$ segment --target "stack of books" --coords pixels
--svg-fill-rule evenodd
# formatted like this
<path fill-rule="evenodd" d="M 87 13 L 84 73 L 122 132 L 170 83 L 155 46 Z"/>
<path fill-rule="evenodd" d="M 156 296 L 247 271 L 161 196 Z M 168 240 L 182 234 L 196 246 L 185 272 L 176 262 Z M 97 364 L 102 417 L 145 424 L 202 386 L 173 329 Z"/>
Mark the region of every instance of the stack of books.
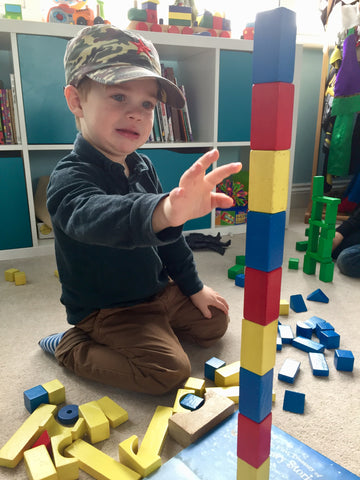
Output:
<path fill-rule="evenodd" d="M 16 95 L 14 75 L 12 73 L 10 76 L 11 89 L 0 88 L 0 144 L 5 144 L 5 145 L 21 143 L 18 113 Z"/>
<path fill-rule="evenodd" d="M 186 100 L 184 108 L 180 110 L 160 102 L 159 101 L 156 107 L 154 117 L 154 125 L 153 130 L 149 138 L 148 142 L 189 142 L 193 141 L 193 137 L 187 101 Z M 162 65 L 162 73 L 165 78 L 167 78 L 178 86 L 182 91 L 185 98 L 186 99 L 185 87 L 182 85 L 178 85 L 173 68 Z"/>

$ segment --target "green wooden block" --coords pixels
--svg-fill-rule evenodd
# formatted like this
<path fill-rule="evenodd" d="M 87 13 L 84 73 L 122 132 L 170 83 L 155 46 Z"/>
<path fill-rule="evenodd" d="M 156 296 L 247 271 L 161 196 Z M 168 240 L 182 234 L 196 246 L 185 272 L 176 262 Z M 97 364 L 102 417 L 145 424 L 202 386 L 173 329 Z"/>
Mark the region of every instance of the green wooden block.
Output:
<path fill-rule="evenodd" d="M 290 269 L 298 270 L 299 266 L 299 259 L 297 258 L 289 258 L 288 267 Z"/>
<path fill-rule="evenodd" d="M 335 262 L 331 261 L 326 263 L 321 263 L 320 266 L 319 279 L 322 281 L 327 282 L 331 282 L 333 279 L 334 267 L 334 263 Z"/>
<path fill-rule="evenodd" d="M 316 268 L 316 260 L 312 258 L 310 254 L 306 253 L 304 257 L 303 269 L 304 273 L 308 274 L 309 275 L 315 274 Z"/>
<path fill-rule="evenodd" d="M 305 241 L 300 241 L 296 242 L 296 250 L 299 251 L 305 251 L 307 250 L 308 242 L 307 240 L 303 240 Z"/>
<path fill-rule="evenodd" d="M 169 25 L 180 26 L 191 26 L 191 20 L 182 19 L 178 19 L 170 18 L 168 19 Z"/>
<path fill-rule="evenodd" d="M 314 176 L 313 179 L 313 188 L 312 192 L 313 197 L 316 196 L 322 196 L 324 191 L 324 177 L 322 176 Z"/>
<path fill-rule="evenodd" d="M 244 273 L 244 266 L 242 265 L 234 265 L 234 266 L 228 269 L 228 278 L 234 280 L 237 274 Z"/>
<path fill-rule="evenodd" d="M 245 255 L 240 255 L 236 256 L 236 264 L 239 265 L 245 265 Z"/>

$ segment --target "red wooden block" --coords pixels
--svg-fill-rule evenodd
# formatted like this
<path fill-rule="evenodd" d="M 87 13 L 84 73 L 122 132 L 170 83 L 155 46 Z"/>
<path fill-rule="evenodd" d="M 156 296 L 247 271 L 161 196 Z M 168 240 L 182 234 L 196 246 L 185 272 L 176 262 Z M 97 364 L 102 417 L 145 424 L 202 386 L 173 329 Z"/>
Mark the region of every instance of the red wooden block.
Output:
<path fill-rule="evenodd" d="M 259 468 L 270 455 L 271 434 L 272 416 L 271 412 L 262 422 L 258 423 L 239 413 L 238 416 L 238 433 L 237 456 L 244 461 L 255 468 Z"/>
<path fill-rule="evenodd" d="M 214 14 L 213 19 L 213 28 L 218 30 L 222 30 L 223 28 L 223 18 L 219 16 L 215 16 Z"/>
<path fill-rule="evenodd" d="M 294 85 L 290 83 L 278 82 L 254 84 L 252 90 L 251 134 L 250 139 L 250 147 L 254 150 L 285 150 L 290 149 L 291 143 L 293 109 L 294 91 Z"/>
<path fill-rule="evenodd" d="M 245 277 L 244 306 L 244 318 L 248 320 L 264 326 L 279 318 L 282 268 L 280 267 L 274 270 L 267 272 L 247 267 Z"/>
<path fill-rule="evenodd" d="M 31 448 L 34 448 L 40 445 L 45 445 L 46 448 L 51 456 L 52 455 L 52 451 L 51 440 L 47 431 L 45 430 L 40 436 L 37 441 L 33 444 Z"/>
<path fill-rule="evenodd" d="M 157 11 L 155 10 L 150 9 L 146 9 L 146 13 L 147 17 L 146 21 L 150 23 L 157 23 L 158 19 L 157 18 Z"/>

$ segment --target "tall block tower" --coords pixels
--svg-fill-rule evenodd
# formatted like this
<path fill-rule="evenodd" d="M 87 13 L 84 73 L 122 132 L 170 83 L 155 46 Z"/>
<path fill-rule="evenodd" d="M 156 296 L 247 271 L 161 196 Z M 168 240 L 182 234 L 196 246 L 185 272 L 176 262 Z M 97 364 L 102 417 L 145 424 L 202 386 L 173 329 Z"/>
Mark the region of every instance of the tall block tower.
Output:
<path fill-rule="evenodd" d="M 288 193 L 290 154 L 294 93 L 293 79 L 295 59 L 296 35 L 296 17 L 294 12 L 283 7 L 257 14 L 255 24 L 253 62 L 253 77 L 250 152 L 249 192 L 249 206 L 246 241 L 246 261 L 244 304 L 244 318 L 242 322 L 237 455 L 238 459 L 237 480 L 267 480 L 270 474 L 270 445 L 271 441 L 273 369 L 275 365 L 277 328 L 279 312 L 286 212 Z"/>

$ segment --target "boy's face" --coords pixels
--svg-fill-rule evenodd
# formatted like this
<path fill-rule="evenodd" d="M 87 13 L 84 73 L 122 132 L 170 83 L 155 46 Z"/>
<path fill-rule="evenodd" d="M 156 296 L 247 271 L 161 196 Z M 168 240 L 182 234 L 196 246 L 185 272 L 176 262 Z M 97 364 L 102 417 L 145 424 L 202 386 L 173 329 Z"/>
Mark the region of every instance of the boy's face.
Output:
<path fill-rule="evenodd" d="M 144 144 L 148 139 L 152 129 L 154 111 L 157 101 L 158 85 L 155 79 L 138 79 L 111 86 L 106 86 L 96 82 L 92 82 L 91 87 L 86 96 L 80 94 L 75 87 L 65 87 L 70 89 L 69 96 L 77 96 L 76 112 L 72 110 L 66 91 L 65 92 L 69 107 L 75 115 L 79 117 L 82 135 L 87 141 L 113 161 L 124 164 L 126 156 Z"/>

